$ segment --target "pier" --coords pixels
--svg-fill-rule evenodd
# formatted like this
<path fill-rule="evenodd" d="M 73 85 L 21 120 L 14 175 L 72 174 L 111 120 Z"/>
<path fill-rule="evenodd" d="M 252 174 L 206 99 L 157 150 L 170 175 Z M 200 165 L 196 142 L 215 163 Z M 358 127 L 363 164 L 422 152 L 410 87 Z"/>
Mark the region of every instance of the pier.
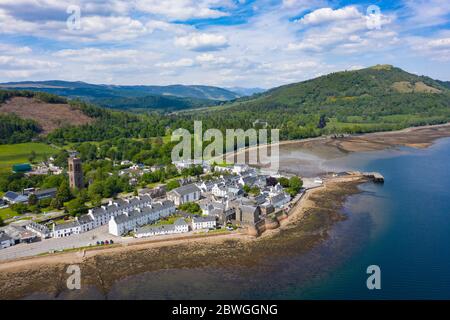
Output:
<path fill-rule="evenodd" d="M 377 172 L 364 172 L 363 175 L 368 178 L 372 179 L 375 183 L 384 183 L 384 179 L 385 180 L 383 175 Z"/>

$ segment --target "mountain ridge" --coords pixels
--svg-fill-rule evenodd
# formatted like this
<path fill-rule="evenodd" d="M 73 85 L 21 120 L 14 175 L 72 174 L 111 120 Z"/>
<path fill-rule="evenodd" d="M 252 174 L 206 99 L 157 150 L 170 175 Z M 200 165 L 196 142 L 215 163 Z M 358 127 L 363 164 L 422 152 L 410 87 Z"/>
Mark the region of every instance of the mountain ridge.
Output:
<path fill-rule="evenodd" d="M 0 83 L 0 89 L 19 90 L 26 90 L 44 92 L 61 96 L 73 99 L 79 99 L 98 104 L 107 107 L 118 109 L 127 109 L 127 105 L 134 105 L 135 108 L 144 109 L 163 110 L 163 111 L 203 107 L 217 104 L 222 102 L 239 98 L 241 95 L 231 91 L 218 87 L 199 85 L 177 85 L 159 86 L 137 85 L 133 86 L 123 85 L 93 84 L 80 81 L 46 80 L 48 81 L 28 81 Z M 146 102 L 141 107 L 136 101 L 137 98 Z M 116 103 L 112 99 L 117 99 Z"/>

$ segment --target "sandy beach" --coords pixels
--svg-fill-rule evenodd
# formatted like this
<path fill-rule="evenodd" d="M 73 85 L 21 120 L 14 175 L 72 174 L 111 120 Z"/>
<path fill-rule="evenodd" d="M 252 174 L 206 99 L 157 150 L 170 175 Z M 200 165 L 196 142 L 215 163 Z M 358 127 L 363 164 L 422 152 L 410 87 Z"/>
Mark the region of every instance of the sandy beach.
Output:
<path fill-rule="evenodd" d="M 333 156 L 355 152 L 363 152 L 383 150 L 403 146 L 418 148 L 424 148 L 428 147 L 437 139 L 450 136 L 450 123 L 428 126 L 415 127 L 394 131 L 380 132 L 355 135 L 350 135 L 342 137 L 321 137 L 298 140 L 281 141 L 277 144 L 281 150 L 283 147 L 303 149 L 310 151 L 322 157 L 329 158 L 331 154 Z M 227 162 L 232 162 L 234 157 L 245 152 L 246 154 L 259 148 L 269 148 L 274 145 L 263 146 L 246 148 L 238 151 L 234 155 L 231 153 L 223 155 Z"/>

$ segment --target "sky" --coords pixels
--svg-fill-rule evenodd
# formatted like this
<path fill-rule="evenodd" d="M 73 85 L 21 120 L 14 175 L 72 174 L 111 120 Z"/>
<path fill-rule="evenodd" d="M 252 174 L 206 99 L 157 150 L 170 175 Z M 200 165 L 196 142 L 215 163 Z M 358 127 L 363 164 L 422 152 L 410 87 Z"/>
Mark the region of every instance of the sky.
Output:
<path fill-rule="evenodd" d="M 450 4 L 448 0 L 350 1 L 324 0 L 45 0 L 0 0 L 0 82 L 42 80 L 62 80 L 109 84 L 134 85 L 200 84 L 227 87 L 253 87 L 268 88 L 309 79 L 335 71 L 359 69 L 377 64 L 391 64 L 411 72 L 443 80 L 450 80 Z"/>

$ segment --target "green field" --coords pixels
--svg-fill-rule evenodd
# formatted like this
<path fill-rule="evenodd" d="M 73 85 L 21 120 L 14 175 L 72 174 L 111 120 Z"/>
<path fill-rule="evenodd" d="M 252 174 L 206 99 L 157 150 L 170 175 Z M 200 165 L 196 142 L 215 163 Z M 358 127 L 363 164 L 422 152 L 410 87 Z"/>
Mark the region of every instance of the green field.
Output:
<path fill-rule="evenodd" d="M 44 157 L 54 155 L 58 150 L 44 143 L 24 143 L 22 144 L 12 144 L 0 145 L 0 173 L 5 172 L 10 172 L 13 164 L 27 163 L 29 162 L 28 158 L 33 150 L 37 156 L 35 161 L 42 160 Z"/>
<path fill-rule="evenodd" d="M 4 221 L 11 218 L 15 216 L 18 216 L 19 214 L 9 208 L 4 208 L 6 209 L 0 209 L 0 218 Z"/>

